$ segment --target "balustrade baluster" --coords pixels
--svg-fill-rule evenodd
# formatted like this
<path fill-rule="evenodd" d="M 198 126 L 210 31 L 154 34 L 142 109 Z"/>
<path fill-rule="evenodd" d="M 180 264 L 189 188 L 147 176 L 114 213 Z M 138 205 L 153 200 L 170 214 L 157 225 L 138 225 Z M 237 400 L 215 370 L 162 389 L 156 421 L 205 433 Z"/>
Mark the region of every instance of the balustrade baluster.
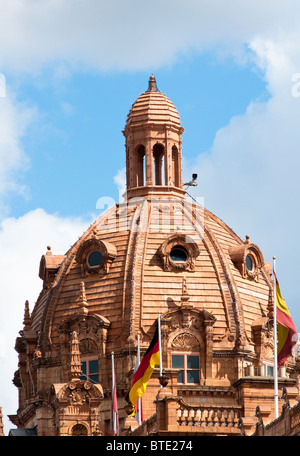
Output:
<path fill-rule="evenodd" d="M 212 407 L 210 411 L 210 412 L 209 416 L 210 414 L 210 425 L 214 426 L 215 424 L 215 411 Z"/>
<path fill-rule="evenodd" d="M 203 425 L 206 426 L 208 425 L 209 415 L 209 413 L 207 409 L 204 409 L 203 412 Z"/>
<path fill-rule="evenodd" d="M 229 415 L 227 410 L 225 408 L 223 412 L 224 422 L 224 426 L 226 426 L 227 428 L 228 424 L 228 419 Z"/>
<path fill-rule="evenodd" d="M 195 424 L 195 411 L 196 410 L 192 409 L 190 411 L 190 423 L 193 427 Z"/>
<path fill-rule="evenodd" d="M 177 421 L 180 426 L 182 425 L 182 411 L 183 410 L 179 409 L 177 411 L 177 416 L 178 420 Z"/>
<path fill-rule="evenodd" d="M 223 410 L 219 409 L 217 411 L 217 422 L 218 426 L 221 426 L 222 424 L 222 411 Z"/>
<path fill-rule="evenodd" d="M 187 426 L 189 423 L 189 411 L 188 409 L 184 409 L 183 414 L 184 420 L 184 424 Z"/>
<path fill-rule="evenodd" d="M 201 409 L 197 409 L 196 414 L 195 420 L 197 425 L 201 426 Z"/>
<path fill-rule="evenodd" d="M 230 411 L 230 422 L 231 426 L 234 426 L 235 422 L 234 424 L 235 414 L 235 413 L 233 409 Z"/>

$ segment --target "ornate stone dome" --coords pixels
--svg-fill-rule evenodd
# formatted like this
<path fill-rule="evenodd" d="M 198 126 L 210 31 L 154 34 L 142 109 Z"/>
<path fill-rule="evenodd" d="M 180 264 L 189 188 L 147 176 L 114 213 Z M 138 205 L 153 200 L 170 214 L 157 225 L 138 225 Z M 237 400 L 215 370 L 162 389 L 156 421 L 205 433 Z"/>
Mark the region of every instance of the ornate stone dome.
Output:
<path fill-rule="evenodd" d="M 135 361 L 139 333 L 142 351 L 146 349 L 153 335 L 159 313 L 161 317 L 162 365 L 171 377 L 172 395 L 184 395 L 189 401 L 211 405 L 213 399 L 221 406 L 232 407 L 244 398 L 238 380 L 248 375 L 246 368 L 256 372 L 267 362 L 271 365 L 273 356 L 272 323 L 272 285 L 270 265 L 264 259 L 259 247 L 251 242 L 248 235 L 244 241 L 219 218 L 200 205 L 188 199 L 181 182 L 181 134 L 178 114 L 172 103 L 153 86 L 155 80 L 151 77 L 149 90 L 139 97 L 129 114 L 125 131 L 126 151 L 127 189 L 124 202 L 115 205 L 100 216 L 64 255 L 53 255 L 51 248 L 41 259 L 39 274 L 43 282 L 43 288 L 31 314 L 27 303 L 25 308 L 24 327 L 16 341 L 20 367 L 13 382 L 22 390 L 18 418 L 23 425 L 29 415 L 26 404 L 36 402 L 39 393 L 43 405 L 48 391 L 52 391 L 49 401 L 53 410 L 65 410 L 65 398 L 75 386 L 70 380 L 70 366 L 78 376 L 81 362 L 98 361 L 97 384 L 87 397 L 88 383 L 78 383 L 78 392 L 72 396 L 83 409 L 88 401 L 102 398 L 101 422 L 108 426 L 110 413 L 111 369 L 111 353 L 115 353 L 118 394 L 122 399 L 120 416 L 125 419 L 124 399 L 129 387 Z M 199 364 L 192 385 L 178 384 L 177 371 L 173 369 L 172 360 L 184 353 Z M 145 396 L 145 418 L 154 414 L 154 401 L 159 389 L 158 372 Z M 70 348 L 76 335 L 76 351 L 71 352 L 76 362 L 70 363 Z M 254 417 L 255 408 L 248 413 Z M 68 420 L 74 421 L 71 411 Z M 94 412 L 91 407 L 88 420 Z M 133 125 L 138 126 L 138 133 L 134 130 Z M 149 121 L 154 122 L 148 130 Z M 32 365 L 30 376 L 27 370 Z"/>
<path fill-rule="evenodd" d="M 176 108 L 169 98 L 158 90 L 157 87 L 155 78 L 153 75 L 150 77 L 148 90 L 141 94 L 133 104 L 127 117 L 126 125 L 125 129 L 143 127 L 147 124 L 164 125 L 180 126 L 180 117 Z"/>

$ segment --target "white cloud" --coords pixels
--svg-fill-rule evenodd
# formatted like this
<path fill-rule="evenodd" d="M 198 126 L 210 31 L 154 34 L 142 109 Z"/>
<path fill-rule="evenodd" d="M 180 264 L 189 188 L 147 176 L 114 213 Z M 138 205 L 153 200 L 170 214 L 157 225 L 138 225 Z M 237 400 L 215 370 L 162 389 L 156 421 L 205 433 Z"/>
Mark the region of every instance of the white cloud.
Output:
<path fill-rule="evenodd" d="M 0 228 L 0 274 L 2 278 L 0 290 L 0 371 L 6 374 L 1 377 L 0 400 L 0 405 L 3 411 L 6 436 L 13 425 L 5 416 L 9 414 L 15 414 L 18 407 L 17 398 L 17 389 L 12 383 L 13 376 L 18 367 L 17 354 L 14 349 L 15 341 L 19 331 L 23 328 L 24 304 L 28 298 L 31 313 L 42 287 L 42 282 L 38 275 L 41 256 L 47 251 L 47 245 L 51 245 L 53 254 L 64 254 L 69 248 L 87 228 L 87 222 L 79 219 L 64 218 L 54 214 L 47 214 L 43 209 L 36 209 L 19 218 L 8 218 L 2 221 Z"/>
<path fill-rule="evenodd" d="M 114 182 L 118 189 L 123 190 L 123 192 L 126 187 L 126 168 L 121 168 L 123 169 L 118 170 L 115 176 L 114 177 Z"/>
<path fill-rule="evenodd" d="M 20 176 L 23 176 L 30 164 L 29 159 L 23 149 L 22 140 L 27 131 L 29 125 L 36 119 L 37 113 L 36 109 L 28 106 L 17 101 L 14 96 L 6 86 L 5 97 L 0 97 L 0 213 L 5 210 L 3 198 L 12 192 L 16 193 L 26 193 L 26 188 L 20 182 Z"/>
<path fill-rule="evenodd" d="M 237 50 L 253 39 L 256 35 L 264 37 L 280 33 L 282 29 L 287 31 L 298 27 L 297 21 L 300 5 L 296 0 L 288 0 L 284 3 L 278 0 L 250 1 L 229 0 L 225 3 L 221 0 L 189 0 L 185 2 L 178 0 L 153 0 L 150 6 L 143 2 L 135 0 L 102 2 L 91 0 L 87 3 L 81 0 L 46 0 L 42 2 L 34 1 L 11 0 L 8 2 L 2 1 L 0 24 L 0 39 L 3 44 L 0 50 L 0 68 L 15 70 L 31 71 L 54 62 L 66 62 L 80 69 L 82 65 L 102 70 L 113 69 L 135 69 L 156 68 L 164 64 L 172 63 L 179 55 L 192 49 L 197 50 L 209 49 L 215 45 L 224 49 Z"/>

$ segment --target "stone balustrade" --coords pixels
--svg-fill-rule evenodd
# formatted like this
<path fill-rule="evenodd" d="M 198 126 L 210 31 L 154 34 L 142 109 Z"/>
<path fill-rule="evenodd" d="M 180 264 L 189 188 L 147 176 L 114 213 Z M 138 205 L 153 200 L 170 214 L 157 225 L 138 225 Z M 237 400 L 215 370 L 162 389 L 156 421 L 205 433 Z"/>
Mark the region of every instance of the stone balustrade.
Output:
<path fill-rule="evenodd" d="M 206 427 L 210 426 L 217 427 L 232 427 L 239 428 L 240 407 L 216 406 L 185 406 L 182 402 L 177 411 L 178 425 L 183 426 L 197 426 Z"/>

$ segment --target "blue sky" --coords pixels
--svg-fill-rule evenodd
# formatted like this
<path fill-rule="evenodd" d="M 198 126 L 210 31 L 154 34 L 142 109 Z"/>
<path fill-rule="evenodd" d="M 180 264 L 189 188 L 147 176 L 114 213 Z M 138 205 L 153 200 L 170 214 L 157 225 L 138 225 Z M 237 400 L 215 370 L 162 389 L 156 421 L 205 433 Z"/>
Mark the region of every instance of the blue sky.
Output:
<path fill-rule="evenodd" d="M 21 174 L 20 181 L 26 188 L 21 195 L 9 195 L 9 213 L 17 217 L 40 206 L 50 213 L 56 212 L 64 216 L 88 217 L 95 212 L 97 199 L 104 195 L 110 195 L 117 201 L 119 192 L 114 184 L 115 173 L 125 165 L 124 137 L 122 133 L 131 104 L 147 88 L 150 70 L 131 72 L 86 73 L 76 72 L 58 81 L 44 71 L 34 79 L 27 79 L 17 90 L 18 101 L 24 103 L 38 112 L 22 141 L 23 147 L 29 160 L 26 171 Z M 233 115 L 243 114 L 251 101 L 268 96 L 263 77 L 250 63 L 244 66 L 238 66 L 232 58 L 220 59 L 208 53 L 185 59 L 166 68 L 163 67 L 154 72 L 157 80 L 158 88 L 172 100 L 179 111 L 185 131 L 183 141 L 184 159 L 192 161 L 197 154 L 210 149 L 217 131 L 228 123 Z M 7 74 L 7 83 L 18 84 L 18 79 Z"/>
<path fill-rule="evenodd" d="M 71 246 L 100 212 L 96 206 L 98 198 L 111 197 L 117 202 L 125 164 L 124 138 L 122 133 L 131 104 L 147 87 L 150 74 L 156 75 L 158 88 L 170 98 L 178 109 L 185 131 L 183 136 L 184 176 L 188 179 L 193 171 L 198 173 L 198 186 L 190 191 L 194 197 L 204 197 L 205 206 L 221 218 L 243 238 L 249 234 L 252 241 L 260 247 L 266 260 L 271 262 L 274 254 L 277 259 L 277 270 L 282 292 L 296 324 L 300 328 L 298 285 L 299 168 L 300 162 L 299 146 L 300 90 L 299 18 L 300 6 L 296 0 L 279 1 L 197 0 L 153 0 L 151 9 L 144 1 L 56 0 L 0 0 L 0 42 L 5 43 L 0 49 L 0 203 L 0 271 L 2 279 L 0 290 L 0 369 L 7 374 L 1 379 L 0 400 L 4 415 L 15 413 L 17 406 L 17 390 L 10 382 L 17 367 L 17 358 L 13 346 L 23 321 L 24 303 L 28 299 L 32 310 L 41 286 L 38 271 L 40 258 L 50 243 L 53 253 L 62 254 Z M 11 425 L 5 416 L 6 433 Z"/>

